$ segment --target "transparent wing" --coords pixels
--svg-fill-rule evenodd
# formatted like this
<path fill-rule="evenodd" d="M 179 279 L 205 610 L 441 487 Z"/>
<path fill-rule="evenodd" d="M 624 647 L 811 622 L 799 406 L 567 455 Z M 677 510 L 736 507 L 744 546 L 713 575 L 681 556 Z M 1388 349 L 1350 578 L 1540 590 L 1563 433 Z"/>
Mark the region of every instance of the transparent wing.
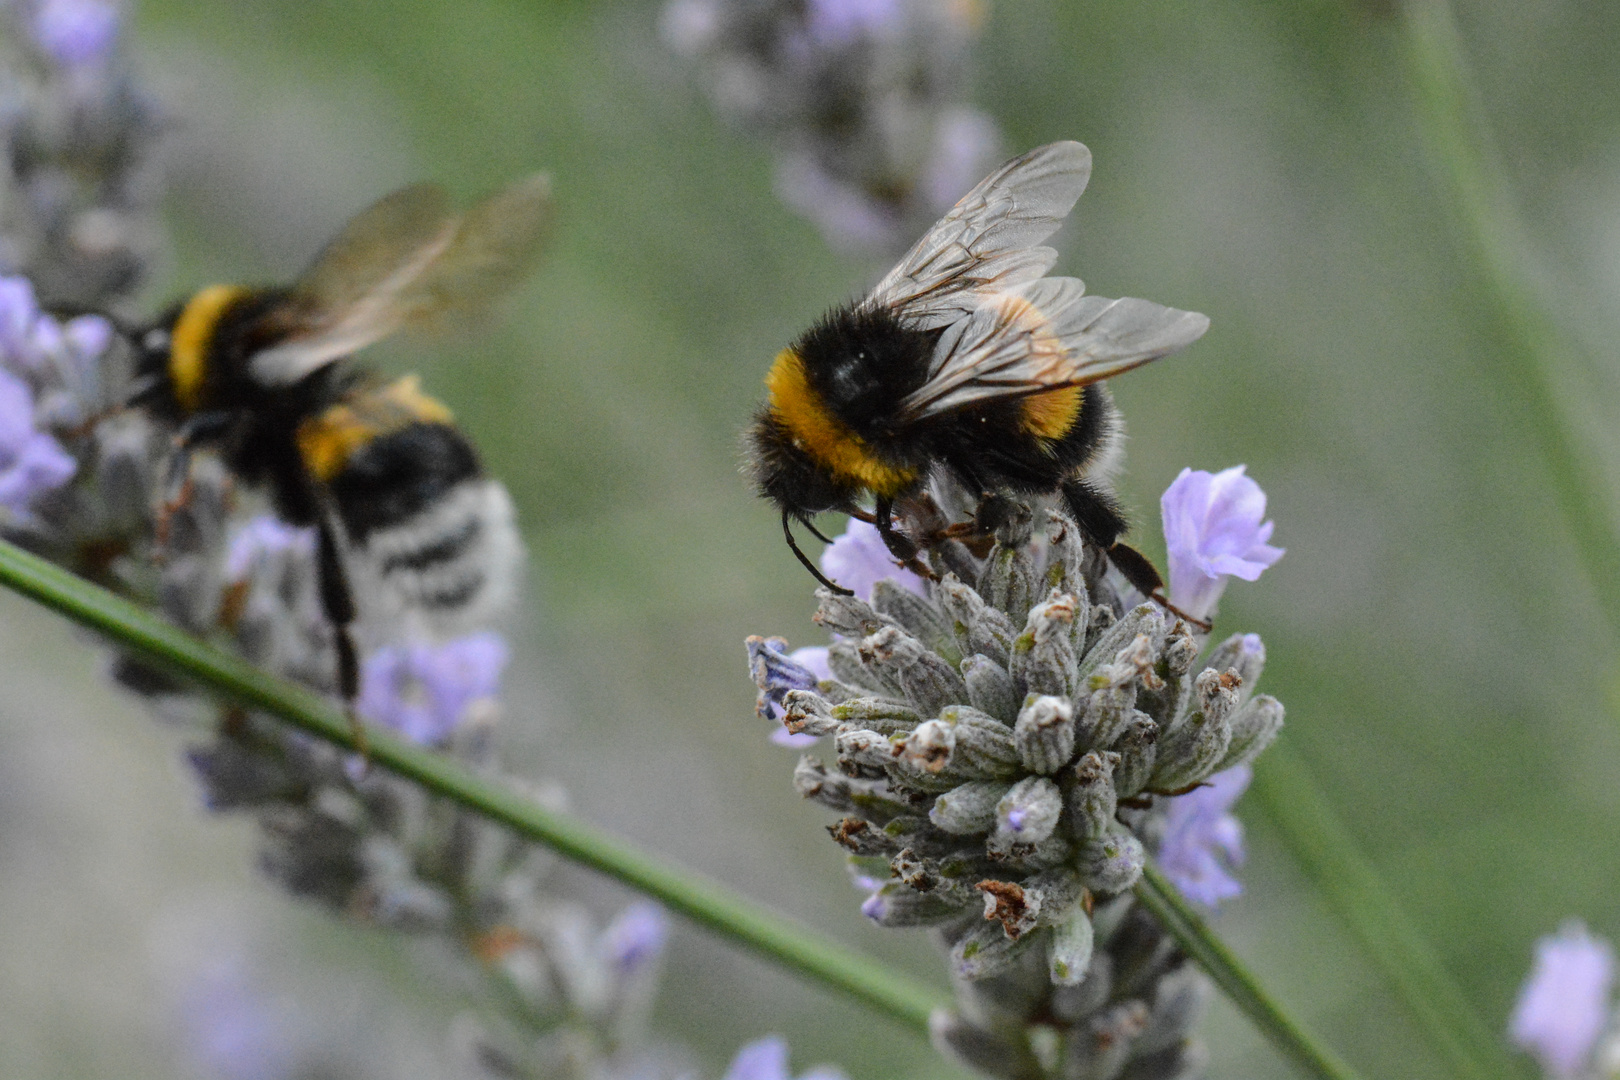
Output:
<path fill-rule="evenodd" d="M 1056 252 L 1039 244 L 1058 229 L 1089 181 L 1091 162 L 1090 150 L 1078 142 L 1068 141 L 1044 145 L 1000 166 L 957 203 L 874 288 L 865 303 L 887 306 L 923 329 L 941 326 L 972 312 L 979 304 L 980 293 L 1005 292 L 1043 276 L 1056 260 Z"/>
<path fill-rule="evenodd" d="M 1208 317 L 1133 298 L 1117 299 L 1084 296 L 1084 286 L 1074 278 L 1045 278 L 1016 291 L 988 296 L 970 316 L 946 328 L 937 344 L 927 381 L 900 403 L 901 418 L 913 421 L 954 411 L 990 399 L 1020 396 L 1100 381 L 1154 359 L 1174 353 L 1195 341 L 1208 329 Z"/>
<path fill-rule="evenodd" d="M 256 354 L 251 364 L 255 377 L 271 385 L 289 384 L 406 326 L 474 310 L 496 299 L 524 275 L 539 251 L 550 217 L 550 178 L 539 173 L 516 182 L 460 215 L 451 214 L 445 194 L 434 185 L 414 185 L 389 195 L 351 221 L 292 288 L 287 309 L 291 328 L 277 344 Z"/>

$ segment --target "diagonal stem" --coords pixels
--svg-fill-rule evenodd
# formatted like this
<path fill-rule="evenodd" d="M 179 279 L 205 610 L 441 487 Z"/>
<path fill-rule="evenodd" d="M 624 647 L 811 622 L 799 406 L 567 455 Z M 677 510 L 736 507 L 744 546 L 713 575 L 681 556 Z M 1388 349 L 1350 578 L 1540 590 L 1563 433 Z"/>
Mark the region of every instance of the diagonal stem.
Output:
<path fill-rule="evenodd" d="M 1150 861 L 1135 889 L 1136 898 L 1150 909 L 1193 960 L 1206 971 L 1237 1008 L 1306 1075 L 1324 1080 L 1359 1080 L 1359 1075 L 1330 1049 L 1320 1044 L 1261 987 L 1257 980 L 1195 912 L 1172 883 Z"/>
<path fill-rule="evenodd" d="M 453 759 L 415 745 L 381 730 L 367 729 L 370 760 L 391 771 L 654 898 L 706 928 L 822 986 L 860 1000 L 925 1038 L 931 1013 L 945 1004 L 942 994 L 897 975 L 878 964 L 697 872 L 664 862 L 585 822 L 549 809 L 470 771 Z M 354 734 L 347 719 L 322 696 L 271 675 L 168 624 L 133 603 L 6 542 L 0 540 L 0 583 L 108 636 L 174 674 L 244 707 L 261 710 L 328 742 L 354 749 Z"/>

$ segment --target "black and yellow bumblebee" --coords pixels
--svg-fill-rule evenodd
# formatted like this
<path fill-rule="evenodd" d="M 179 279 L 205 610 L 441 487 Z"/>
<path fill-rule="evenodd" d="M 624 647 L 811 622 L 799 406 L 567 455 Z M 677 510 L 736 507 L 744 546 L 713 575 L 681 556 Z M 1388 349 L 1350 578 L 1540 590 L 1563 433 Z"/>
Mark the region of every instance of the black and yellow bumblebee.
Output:
<path fill-rule="evenodd" d="M 518 281 L 538 253 L 550 216 L 549 179 L 538 174 L 518 181 L 459 215 L 441 189 L 428 183 L 409 186 L 380 200 L 351 220 L 297 281 L 286 287 L 209 286 L 170 308 L 149 326 L 129 332 L 137 356 L 129 404 L 147 409 L 174 434 L 170 488 L 183 489 L 193 448 L 212 447 L 237 479 L 267 491 L 278 515 L 289 523 L 316 528 L 322 607 L 334 630 L 338 690 L 351 710 L 358 691 L 358 656 L 351 626 L 357 618 L 394 636 L 453 633 L 484 618 L 511 593 L 522 553 L 510 500 L 503 486 L 483 474 L 477 454 L 444 405 L 423 393 L 415 375 L 387 381 L 339 362 L 402 327 L 473 313 Z"/>
<path fill-rule="evenodd" d="M 1078 278 L 1045 276 L 1058 254 L 1041 242 L 1058 229 L 1089 181 L 1091 161 L 1087 147 L 1068 140 L 1043 146 L 999 166 L 948 212 L 863 299 L 831 311 L 777 356 L 766 379 L 769 398 L 746 433 L 747 468 L 760 494 L 780 508 L 787 541 L 800 561 L 827 587 L 847 594 L 823 576 L 797 546 L 790 527 L 794 519 L 813 530 L 812 516 L 833 510 L 874 521 L 894 557 L 917 568 L 918 542 L 894 529 L 894 508 L 942 473 L 977 500 L 976 530 L 993 529 L 1017 497 L 1054 497 L 1130 581 L 1149 596 L 1163 585 L 1150 560 L 1119 540 L 1127 523 L 1109 480 L 1119 456 L 1122 423 L 1101 380 L 1187 347 L 1209 327 L 1207 317 L 1141 300 L 1088 297 Z M 868 495 L 875 501 L 870 515 L 858 505 Z"/>

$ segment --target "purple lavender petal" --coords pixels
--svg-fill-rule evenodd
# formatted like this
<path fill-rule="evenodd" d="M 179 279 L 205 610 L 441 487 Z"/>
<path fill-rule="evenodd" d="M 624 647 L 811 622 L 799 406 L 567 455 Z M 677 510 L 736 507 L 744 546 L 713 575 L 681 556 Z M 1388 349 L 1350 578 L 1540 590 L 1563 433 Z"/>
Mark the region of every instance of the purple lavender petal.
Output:
<path fill-rule="evenodd" d="M 1607 942 L 1591 936 L 1579 921 L 1567 922 L 1557 934 L 1541 938 L 1537 944 L 1534 968 L 1521 989 L 1508 1029 L 1513 1042 L 1533 1055 L 1549 1074 L 1562 1080 L 1581 1073 L 1606 1025 L 1610 1014 L 1609 996 L 1614 977 L 1614 953 Z"/>
<path fill-rule="evenodd" d="M 856 187 L 842 182 L 830 174 L 808 153 L 786 153 L 779 159 L 775 179 L 776 193 L 783 203 L 807 218 L 819 228 L 828 244 L 843 251 L 862 251 L 879 250 L 892 245 L 898 235 L 899 223 L 891 210 Z"/>
<path fill-rule="evenodd" d="M 723 1080 L 790 1080 L 788 1046 L 783 1038 L 772 1035 L 741 1047 L 730 1064 Z"/>
<path fill-rule="evenodd" d="M 837 46 L 847 44 L 861 37 L 877 37 L 899 30 L 903 24 L 904 8 L 900 0 L 808 0 L 806 7 L 806 23 L 812 39 L 820 46 Z"/>
<path fill-rule="evenodd" d="M 30 371 L 37 363 L 32 336 L 34 327 L 40 316 L 34 291 L 30 282 L 23 277 L 0 277 L 0 362 L 14 371 Z"/>
<path fill-rule="evenodd" d="M 992 119 L 976 110 L 963 108 L 951 110 L 940 117 L 936 128 L 934 147 L 923 177 L 923 187 L 931 207 L 941 211 L 949 209 L 977 183 L 1002 156 L 1000 132 Z"/>
<path fill-rule="evenodd" d="M 271 514 L 260 514 L 251 519 L 236 532 L 228 545 L 225 563 L 225 574 L 229 581 L 244 581 L 268 558 L 286 551 L 300 551 L 312 555 L 315 547 L 315 529 L 292 526 Z"/>
<path fill-rule="evenodd" d="M 1205 785 L 1169 800 L 1159 858 L 1162 871 L 1189 899 L 1213 909 L 1221 902 L 1241 894 L 1242 886 L 1228 871 L 1228 866 L 1240 865 L 1244 857 L 1241 823 L 1228 812 L 1249 785 L 1252 774 L 1248 766 L 1239 766 L 1211 776 Z"/>
<path fill-rule="evenodd" d="M 25 514 L 34 496 L 60 487 L 69 481 L 77 470 L 77 462 L 58 445 L 54 438 L 35 429 L 33 419 L 33 397 L 27 385 L 9 372 L 0 369 L 0 505 L 17 514 Z"/>
<path fill-rule="evenodd" d="M 648 902 L 638 902 L 624 909 L 603 932 L 604 951 L 613 967 L 622 975 L 629 975 L 644 969 L 661 956 L 667 942 L 669 921 L 662 907 Z"/>
<path fill-rule="evenodd" d="M 852 518 L 845 529 L 823 552 L 820 560 L 823 571 L 834 582 L 853 591 L 860 599 L 870 600 L 875 582 L 886 578 L 920 596 L 927 596 L 925 583 L 919 576 L 897 565 L 875 526 Z"/>
<path fill-rule="evenodd" d="M 59 63 L 69 66 L 84 66 L 103 62 L 110 56 L 120 28 L 121 14 L 117 6 L 104 0 L 44 0 L 36 10 L 33 29 L 36 42 L 42 51 Z"/>
<path fill-rule="evenodd" d="M 1239 465 L 1216 474 L 1185 468 L 1161 497 L 1161 509 L 1169 560 L 1171 602 L 1195 617 L 1206 618 L 1212 613 L 1230 576 L 1252 581 L 1284 555 L 1284 550 L 1268 545 L 1275 523 L 1262 521 L 1266 507 L 1266 493 L 1244 473 L 1245 466 Z"/>
<path fill-rule="evenodd" d="M 497 697 L 500 677 L 509 657 L 507 646 L 497 633 L 486 632 L 440 644 L 415 644 L 379 648 L 362 665 L 358 711 L 369 720 L 395 729 L 412 741 L 427 745 L 441 744 L 465 718 L 472 703 Z"/>
<path fill-rule="evenodd" d="M 825 646 L 807 646 L 797 649 L 788 656 L 789 660 L 812 673 L 819 682 L 834 679 L 829 663 L 829 648 Z"/>

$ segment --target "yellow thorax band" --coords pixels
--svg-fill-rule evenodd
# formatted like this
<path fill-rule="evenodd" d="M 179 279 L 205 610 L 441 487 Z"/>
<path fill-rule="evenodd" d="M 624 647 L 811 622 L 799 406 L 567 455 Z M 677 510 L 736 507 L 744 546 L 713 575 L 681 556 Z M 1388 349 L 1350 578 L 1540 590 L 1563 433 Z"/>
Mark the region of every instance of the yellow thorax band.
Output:
<path fill-rule="evenodd" d="M 452 424 L 452 412 L 440 402 L 421 392 L 418 377 L 410 374 L 382 387 L 364 388 L 301 424 L 296 434 L 297 448 L 306 469 L 319 483 L 330 483 L 344 468 L 354 453 L 376 439 L 400 430 L 414 423 Z"/>
<path fill-rule="evenodd" d="M 171 334 L 168 372 L 177 402 L 186 414 L 194 412 L 202 405 L 201 398 L 206 375 L 208 349 L 220 318 L 231 303 L 245 291 L 237 286 L 215 285 L 201 290 L 184 306 Z"/>
<path fill-rule="evenodd" d="M 912 471 L 891 465 L 872 455 L 863 440 L 831 414 L 822 398 L 810 384 L 802 359 L 792 348 L 781 351 L 766 379 L 772 409 L 812 459 L 831 472 L 842 482 L 858 485 L 881 497 L 891 497 L 911 486 L 917 477 Z"/>

